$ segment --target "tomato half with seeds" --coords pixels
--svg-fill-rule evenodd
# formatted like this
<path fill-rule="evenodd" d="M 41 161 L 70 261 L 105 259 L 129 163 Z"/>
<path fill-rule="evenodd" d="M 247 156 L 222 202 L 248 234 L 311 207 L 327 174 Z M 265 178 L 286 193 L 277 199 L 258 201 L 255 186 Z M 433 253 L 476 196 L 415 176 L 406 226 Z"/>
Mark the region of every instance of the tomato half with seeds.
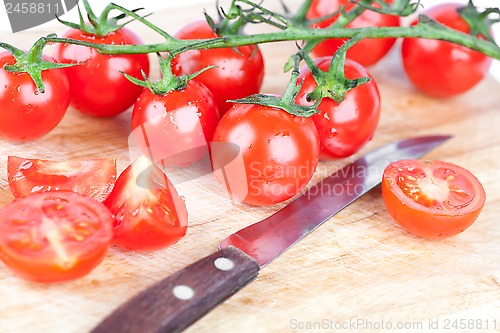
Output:
<path fill-rule="evenodd" d="M 173 70 L 176 75 L 185 74 L 192 74 L 209 66 L 217 66 L 196 77 L 197 81 L 205 85 L 214 95 L 219 111 L 223 114 L 232 105 L 226 100 L 232 100 L 246 97 L 258 93 L 261 87 L 264 76 L 264 61 L 259 47 L 255 45 L 248 45 L 235 48 L 221 48 L 205 50 L 189 50 L 178 55 L 173 62 Z M 177 32 L 175 37 L 181 39 L 196 39 L 215 38 L 220 37 L 211 28 L 206 21 L 197 21 L 187 25 Z"/>
<path fill-rule="evenodd" d="M 104 202 L 111 192 L 114 186 L 116 179 L 116 160 L 112 158 L 108 158 L 74 161 L 55 161 L 39 159 L 31 159 L 14 156 L 9 156 L 7 165 L 8 173 L 8 180 L 11 191 L 15 198 L 24 197 L 36 192 L 59 191 L 73 191 L 93 198 L 100 202 Z"/>
<path fill-rule="evenodd" d="M 392 217 L 402 228 L 415 235 L 426 238 L 442 238 L 455 235 L 463 231 L 473 224 L 479 215 L 485 203 L 485 192 L 480 182 L 470 171 L 450 163 L 439 161 L 401 160 L 389 164 L 383 173 L 382 194 L 387 210 Z"/>
<path fill-rule="evenodd" d="M 91 198 L 72 192 L 60 191 L 54 192 L 35 193 L 23 198 L 17 199 L 4 207 L 0 211 L 0 258 L 5 264 L 9 268 L 22 278 L 38 282 L 56 282 L 72 280 L 86 275 L 98 265 L 105 257 L 111 244 L 113 236 L 113 218 L 111 212 L 102 204 Z"/>
<path fill-rule="evenodd" d="M 294 196 L 305 187 L 313 175 L 319 160 L 319 138 L 314 124 L 310 118 L 305 118 L 292 115 L 281 109 L 253 104 L 235 104 L 222 118 L 217 127 L 212 144 L 211 157 L 215 177 L 219 182 L 234 198 L 247 204 L 258 206 L 275 204 L 286 200 Z"/>
<path fill-rule="evenodd" d="M 133 105 L 143 88 L 130 82 L 122 73 L 126 73 L 135 78 L 142 79 L 142 71 L 148 75 L 150 66 L 147 54 L 127 54 L 105 55 L 92 48 L 71 44 L 58 43 L 55 47 L 54 56 L 60 63 L 78 63 L 79 65 L 71 67 L 65 69 L 70 85 L 72 106 L 82 113 L 94 116 L 107 117 L 116 115 L 123 112 Z M 142 44 L 140 38 L 130 30 L 125 27 L 101 37 L 86 33 L 76 29 L 70 29 L 63 36 L 67 38 L 93 43 L 119 45 Z"/>
<path fill-rule="evenodd" d="M 444 41 L 415 38 L 404 38 L 402 45 L 402 58 L 404 70 L 410 81 L 421 91 L 431 96 L 443 98 L 455 96 L 467 92 L 479 83 L 487 74 L 492 58 L 464 46 Z M 428 8 L 422 13 L 436 20 L 449 28 L 470 34 L 470 28 L 466 21 L 460 16 L 458 10 L 462 5 L 454 3 L 445 3 Z M 411 24 L 416 25 L 416 21 Z"/>
<path fill-rule="evenodd" d="M 365 66 L 373 65 L 382 59 L 392 48 L 396 40 L 395 38 L 374 38 L 372 39 L 363 39 L 350 48 L 347 52 L 347 57 Z M 395 15 L 382 14 L 369 10 L 365 11 L 345 27 L 352 28 L 381 27 L 396 27 L 400 25 L 400 18 Z M 307 15 L 307 19 L 318 19 L 334 13 L 342 7 L 347 11 L 351 10 L 355 6 L 354 2 L 347 0 L 313 0 Z M 337 38 L 332 38 L 320 42 L 312 51 L 316 57 L 331 56 L 335 53 L 338 48 L 349 39 Z M 338 15 L 336 15 L 317 23 L 313 24 L 312 28 L 325 28 L 329 26 L 338 19 Z M 386 0 L 385 3 L 392 3 L 392 0 Z M 373 6 L 379 6 L 375 1 Z"/>
<path fill-rule="evenodd" d="M 113 191 L 105 203 L 115 217 L 114 236 L 113 244 L 126 249 L 146 252 L 161 249 L 178 242 L 187 232 L 187 209 L 183 198 L 178 195 L 176 190 L 162 170 L 145 157 L 141 156 L 122 172 L 117 181 Z"/>

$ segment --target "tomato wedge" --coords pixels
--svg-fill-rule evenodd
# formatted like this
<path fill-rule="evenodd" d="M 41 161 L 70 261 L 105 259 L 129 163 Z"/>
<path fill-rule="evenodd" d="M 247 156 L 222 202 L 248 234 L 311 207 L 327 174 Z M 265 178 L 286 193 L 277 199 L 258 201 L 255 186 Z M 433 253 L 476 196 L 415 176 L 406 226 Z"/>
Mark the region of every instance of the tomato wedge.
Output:
<path fill-rule="evenodd" d="M 71 280 L 86 275 L 102 261 L 110 247 L 113 235 L 113 218 L 111 212 L 102 204 L 91 198 L 69 191 L 35 193 L 23 198 L 17 199 L 0 210 L 0 259 L 19 276 L 28 280 L 40 282 L 55 282 Z"/>
<path fill-rule="evenodd" d="M 116 179 L 116 161 L 112 158 L 108 158 L 79 161 L 53 161 L 37 159 L 30 159 L 14 156 L 8 156 L 8 180 L 11 191 L 16 198 L 24 197 L 36 192 L 57 191 L 73 191 L 93 198 L 100 202 L 104 202 L 113 189 Z"/>
<path fill-rule="evenodd" d="M 184 199 L 178 195 L 175 189 L 161 169 L 142 156 L 136 160 L 120 175 L 110 196 L 105 203 L 115 216 L 114 244 L 125 249 L 140 251 L 151 251 L 164 248 L 177 242 L 186 234 L 187 226 L 187 212 Z"/>
<path fill-rule="evenodd" d="M 382 196 L 388 212 L 392 217 L 402 228 L 415 235 L 427 238 L 442 238 L 458 234 L 472 225 L 479 215 L 485 203 L 485 192 L 480 182 L 470 171 L 450 163 L 439 161 L 401 160 L 390 164 L 384 171 L 382 185 Z"/>

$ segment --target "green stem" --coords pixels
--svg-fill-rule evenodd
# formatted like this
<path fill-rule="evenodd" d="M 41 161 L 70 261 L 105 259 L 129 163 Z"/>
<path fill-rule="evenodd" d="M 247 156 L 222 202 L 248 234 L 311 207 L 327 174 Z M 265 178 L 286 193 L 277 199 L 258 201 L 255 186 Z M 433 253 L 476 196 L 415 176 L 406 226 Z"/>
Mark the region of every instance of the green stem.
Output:
<path fill-rule="evenodd" d="M 78 44 L 94 48 L 105 54 L 131 54 L 173 51 L 180 48 L 187 49 L 207 49 L 233 47 L 256 44 L 284 41 L 324 39 L 329 38 L 350 38 L 362 32 L 365 38 L 400 38 L 404 37 L 434 39 L 452 42 L 480 52 L 495 59 L 500 59 L 500 48 L 495 44 L 455 30 L 448 28 L 429 18 L 421 15 L 419 24 L 415 26 L 405 27 L 359 28 L 339 28 L 335 27 L 323 29 L 313 29 L 305 27 L 295 27 L 281 31 L 248 35 L 229 35 L 206 44 L 201 40 L 180 40 L 172 38 L 163 43 L 140 45 L 119 45 L 95 44 L 75 41 L 70 39 L 56 38 L 47 38 L 47 41 Z"/>

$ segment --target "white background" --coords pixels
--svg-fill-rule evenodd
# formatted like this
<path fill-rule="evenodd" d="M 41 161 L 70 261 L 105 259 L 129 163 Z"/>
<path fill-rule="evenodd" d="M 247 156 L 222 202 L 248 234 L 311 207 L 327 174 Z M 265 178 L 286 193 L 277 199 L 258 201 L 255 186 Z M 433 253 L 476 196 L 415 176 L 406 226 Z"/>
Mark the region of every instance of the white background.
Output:
<path fill-rule="evenodd" d="M 113 2 L 129 9 L 137 8 L 138 6 L 143 7 L 149 12 L 152 12 L 163 9 L 185 6 L 200 3 L 215 3 L 215 0 L 184 0 L 180 1 L 174 0 L 143 0 L 139 1 L 135 0 L 114 0 Z M 0 32 L 7 33 L 12 31 L 5 11 L 3 0 L 0 0 Z M 454 2 L 467 4 L 468 0 L 421 0 L 421 4 L 426 7 L 445 2 Z M 480 7 L 500 7 L 500 0 L 475 0 L 474 3 Z M 89 2 L 96 13 L 99 13 L 111 0 L 107 1 L 89 0 Z M 493 76 L 500 81 L 500 61 L 494 61 L 491 67 L 490 71 Z M 63 19 L 76 22 L 78 16 L 75 8 L 61 18 Z M 500 22 L 494 28 L 494 33 L 497 43 L 500 44 Z M 53 25 L 58 24 L 55 20 L 44 25 L 44 28 Z M 279 1 L 277 0 L 264 0 L 267 1 Z M 284 0 L 285 4 L 288 0 Z"/>

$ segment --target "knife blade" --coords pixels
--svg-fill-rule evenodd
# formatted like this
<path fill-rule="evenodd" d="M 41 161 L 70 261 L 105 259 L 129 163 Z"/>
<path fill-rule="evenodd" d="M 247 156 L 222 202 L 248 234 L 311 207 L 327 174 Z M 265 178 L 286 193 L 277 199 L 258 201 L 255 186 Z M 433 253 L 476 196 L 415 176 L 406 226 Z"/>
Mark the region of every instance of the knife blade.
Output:
<path fill-rule="evenodd" d="M 219 244 L 219 250 L 160 281 L 141 292 L 118 308 L 93 329 L 90 333 L 143 333 L 180 332 L 196 321 L 213 308 L 257 277 L 259 270 L 334 215 L 381 182 L 383 171 L 390 162 L 401 159 L 418 158 L 448 140 L 451 136 L 438 135 L 420 137 L 403 140 L 386 145 L 369 153 L 332 174 L 313 186 L 289 204 L 269 217 L 231 235 Z"/>

